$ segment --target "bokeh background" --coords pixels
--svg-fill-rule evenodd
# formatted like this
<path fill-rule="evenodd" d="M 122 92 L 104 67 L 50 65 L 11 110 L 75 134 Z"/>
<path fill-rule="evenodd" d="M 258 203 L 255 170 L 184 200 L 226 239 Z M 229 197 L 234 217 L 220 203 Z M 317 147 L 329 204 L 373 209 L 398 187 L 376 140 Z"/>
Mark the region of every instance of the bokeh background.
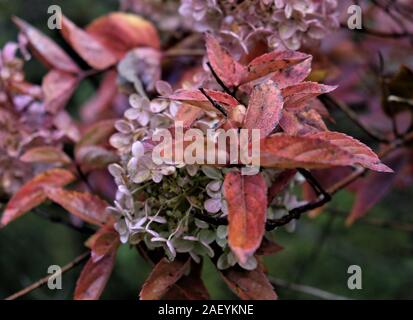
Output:
<path fill-rule="evenodd" d="M 315 219 L 305 216 L 297 224 L 295 232 L 290 233 L 280 229 L 276 234 L 276 241 L 285 249 L 267 260 L 268 271 L 272 277 L 290 282 L 312 286 L 342 296 L 354 299 L 413 299 L 413 216 L 412 207 L 413 190 L 398 190 L 392 192 L 364 218 L 348 229 L 344 224 L 344 219 L 351 207 L 353 195 L 345 191 L 338 193 L 329 209 Z M 47 269 L 52 263 L 63 266 L 85 250 L 83 243 L 86 237 L 76 231 L 46 220 L 33 212 L 19 219 L 0 231 L 0 298 L 6 297 L 46 275 Z M 50 1 L 46 0 L 16 1 L 0 0 L 0 44 L 1 48 L 7 41 L 16 39 L 17 29 L 9 19 L 13 15 L 21 17 L 51 36 L 64 47 L 64 43 L 57 33 L 47 29 L 47 7 L 52 4 L 60 5 L 64 13 L 79 26 L 83 26 L 98 16 L 118 9 L 119 5 L 117 0 L 92 0 Z M 139 290 L 151 268 L 138 254 L 136 250 L 124 244 L 119 251 L 114 272 L 101 299 L 137 299 Z M 63 275 L 63 289 L 53 291 L 45 287 L 36 290 L 27 295 L 24 299 L 72 299 L 75 282 L 82 267 L 78 266 Z M 206 263 L 203 271 L 204 279 L 213 299 L 236 299 L 220 278 L 211 263 Z M 349 133 L 367 144 L 375 146 L 373 142 L 355 127 L 341 113 L 333 114 L 336 120 L 335 129 Z M 362 268 L 363 290 L 349 290 L 347 286 L 347 270 L 350 265 L 358 265 Z M 73 114 L 77 114 L 76 108 L 94 92 L 92 84 L 84 82 L 71 100 L 69 108 Z M 40 83 L 45 70 L 38 62 L 32 61 L 27 64 L 27 77 L 34 82 Z M 316 297 L 284 287 L 278 287 L 277 292 L 281 299 L 312 299 Z"/>

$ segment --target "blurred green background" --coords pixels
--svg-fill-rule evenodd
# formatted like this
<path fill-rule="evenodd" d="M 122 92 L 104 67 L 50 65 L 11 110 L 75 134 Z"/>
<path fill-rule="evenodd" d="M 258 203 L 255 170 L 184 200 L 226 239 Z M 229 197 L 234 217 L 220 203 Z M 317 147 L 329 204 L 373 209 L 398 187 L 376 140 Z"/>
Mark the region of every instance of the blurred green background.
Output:
<path fill-rule="evenodd" d="M 275 235 L 277 241 L 285 250 L 266 260 L 270 276 L 291 282 L 308 285 L 342 296 L 355 299 L 413 299 L 413 231 L 396 230 L 386 225 L 377 225 L 377 219 L 413 225 L 411 200 L 413 196 L 412 190 L 396 190 L 388 196 L 363 219 L 350 228 L 345 227 L 343 219 L 351 206 L 353 196 L 346 192 L 339 193 L 330 206 L 335 213 L 327 211 L 316 219 L 301 218 L 294 233 L 278 230 Z M 48 221 L 31 212 L 0 231 L 0 298 L 4 298 L 46 275 L 48 266 L 55 264 L 63 266 L 85 250 L 83 243 L 86 237 L 78 232 Z M 118 2 L 114 0 L 96 1 L 85 0 L 57 1 L 38 0 L 24 1 L 12 1 L 0 0 L 0 45 L 16 38 L 17 30 L 10 20 L 11 15 L 16 15 L 28 21 L 64 45 L 57 33 L 47 29 L 47 7 L 52 4 L 60 5 L 64 13 L 78 25 L 83 26 L 98 16 L 118 9 Z M 140 287 L 152 268 L 135 251 L 124 244 L 119 251 L 114 272 L 103 295 L 102 299 L 137 299 Z M 81 269 L 80 265 L 63 275 L 63 290 L 50 290 L 45 287 L 36 290 L 25 296 L 24 299 L 71 299 L 75 283 Z M 218 275 L 210 262 L 204 267 L 204 279 L 213 299 L 236 299 Z M 349 290 L 347 286 L 347 270 L 350 265 L 360 265 L 363 272 L 363 290 Z M 351 126 L 341 114 L 336 114 L 338 129 L 349 133 L 371 145 L 372 141 Z M 93 92 L 93 88 L 85 82 L 69 103 L 72 111 Z M 311 295 L 280 287 L 276 289 L 281 299 L 314 299 Z M 30 62 L 27 67 L 28 78 L 38 83 L 46 70 L 36 62 Z"/>

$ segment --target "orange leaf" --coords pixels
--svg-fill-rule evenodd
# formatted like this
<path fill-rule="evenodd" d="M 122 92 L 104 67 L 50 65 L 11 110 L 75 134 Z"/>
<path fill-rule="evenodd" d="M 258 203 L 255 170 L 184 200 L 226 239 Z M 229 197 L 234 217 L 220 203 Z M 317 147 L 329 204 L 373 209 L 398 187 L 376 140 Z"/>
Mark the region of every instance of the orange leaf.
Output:
<path fill-rule="evenodd" d="M 74 23 L 64 16 L 63 15 L 62 22 L 62 27 L 61 31 L 64 38 L 83 59 L 92 67 L 98 70 L 102 70 L 107 68 L 115 64 L 117 60 L 110 50 L 108 49 L 101 43 L 91 35 L 86 32 L 75 25 Z"/>
<path fill-rule="evenodd" d="M 224 280 L 230 289 L 238 296 L 244 300 L 276 300 L 277 296 L 273 289 L 271 284 L 264 273 L 260 268 L 256 268 L 255 270 L 251 271 L 244 270 L 238 267 L 234 267 L 221 271 L 220 272 Z"/>
<path fill-rule="evenodd" d="M 272 80 L 256 86 L 253 90 L 250 98 L 243 128 L 250 129 L 260 129 L 261 133 L 261 138 L 268 136 L 274 129 L 277 125 L 280 119 L 283 106 L 283 97 L 280 91 Z"/>
<path fill-rule="evenodd" d="M 61 187 L 75 180 L 75 176 L 70 171 L 63 169 L 51 169 L 40 174 L 29 181 L 11 198 L 6 207 L 0 223 L 3 226 L 7 224 L 39 205 L 46 200 L 45 187 Z"/>
<path fill-rule="evenodd" d="M 337 166 L 351 166 L 360 165 L 366 168 L 373 170 L 385 172 L 392 172 L 392 170 L 382 163 L 375 153 L 368 147 L 357 140 L 341 133 L 327 132 L 312 133 L 304 136 L 291 136 L 283 134 L 275 134 L 266 138 L 261 140 L 260 157 L 260 164 L 264 167 L 269 167 L 290 169 L 299 168 L 316 169 L 327 168 Z"/>
<path fill-rule="evenodd" d="M 59 188 L 46 188 L 46 194 L 48 198 L 57 203 L 69 212 L 83 220 L 90 223 L 101 226 L 107 222 L 108 218 L 106 212 L 106 208 L 109 206 L 108 203 L 97 196 L 89 193 L 85 193 L 74 191 L 70 191 Z"/>
<path fill-rule="evenodd" d="M 89 259 L 82 271 L 77 281 L 76 286 L 74 297 L 75 300 L 97 300 L 101 295 L 108 281 L 113 269 L 115 263 L 116 257 L 116 249 L 113 249 L 95 263 L 92 258 Z"/>
<path fill-rule="evenodd" d="M 244 176 L 237 172 L 230 172 L 225 176 L 224 185 L 224 191 L 225 197 L 228 203 L 228 242 L 230 247 L 239 260 L 243 263 L 247 262 L 248 257 L 253 255 L 256 249 L 260 246 L 265 230 L 265 225 L 267 206 L 267 186 L 263 177 L 259 174 L 252 176 Z"/>
<path fill-rule="evenodd" d="M 225 49 L 221 47 L 217 40 L 212 36 L 210 34 L 206 34 L 206 45 L 208 58 L 210 62 L 213 69 L 218 76 L 226 85 L 230 87 L 239 85 L 242 77 L 246 71 L 245 67 L 236 61 Z"/>
<path fill-rule="evenodd" d="M 164 294 L 168 292 L 171 287 L 179 281 L 186 272 L 190 266 L 190 259 L 184 260 L 175 259 L 172 263 L 165 258 L 163 258 L 154 268 L 148 278 L 145 282 L 140 293 L 140 300 L 156 300 L 161 299 Z"/>
<path fill-rule="evenodd" d="M 120 59 L 129 51 L 134 48 L 141 47 L 151 47 L 156 49 L 160 49 L 160 40 L 157 32 L 153 24 L 137 15 L 119 12 L 115 12 L 97 19 L 92 22 L 86 29 L 87 32 L 97 39 L 107 48 L 111 51 L 113 55 Z"/>
<path fill-rule="evenodd" d="M 49 146 L 42 146 L 38 147 L 34 147 L 26 151 L 20 158 L 21 161 L 30 163 L 35 162 L 46 163 L 50 163 L 71 164 L 71 159 L 63 151 L 55 147 Z"/>
<path fill-rule="evenodd" d="M 55 42 L 35 28 L 23 20 L 17 17 L 13 17 L 13 21 L 19 28 L 24 35 L 28 40 L 30 47 L 32 50 L 34 55 L 49 68 L 54 68 L 59 70 L 76 74 L 80 72 L 79 68 L 73 61 Z"/>
<path fill-rule="evenodd" d="M 52 113 L 56 113 L 62 109 L 63 109 L 66 104 L 69 100 L 74 92 L 78 83 L 78 79 L 76 75 L 54 69 L 47 73 L 43 80 L 42 84 L 42 88 L 44 93 L 45 99 L 45 109 Z"/>

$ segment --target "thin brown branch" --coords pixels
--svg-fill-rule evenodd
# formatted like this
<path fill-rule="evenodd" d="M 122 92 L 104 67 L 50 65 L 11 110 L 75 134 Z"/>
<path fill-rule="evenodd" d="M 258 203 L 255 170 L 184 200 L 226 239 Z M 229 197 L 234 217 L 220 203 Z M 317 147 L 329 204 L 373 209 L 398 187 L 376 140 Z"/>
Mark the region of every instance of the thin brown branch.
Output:
<path fill-rule="evenodd" d="M 25 288 L 13 294 L 6 298 L 4 299 L 7 300 L 14 300 L 21 297 L 42 286 L 46 284 L 52 275 L 49 275 L 42 278 Z M 62 274 L 74 268 L 75 267 L 88 259 L 90 255 L 90 252 L 85 252 L 77 257 L 73 260 L 61 268 L 61 272 Z"/>

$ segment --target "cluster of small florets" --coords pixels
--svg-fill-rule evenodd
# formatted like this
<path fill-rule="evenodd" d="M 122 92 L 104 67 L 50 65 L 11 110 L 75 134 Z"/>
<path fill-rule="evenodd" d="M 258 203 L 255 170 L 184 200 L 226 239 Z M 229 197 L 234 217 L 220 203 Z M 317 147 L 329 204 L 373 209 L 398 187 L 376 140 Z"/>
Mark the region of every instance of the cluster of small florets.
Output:
<path fill-rule="evenodd" d="M 255 1 L 213 0 L 182 0 L 179 12 L 194 29 L 201 32 L 209 31 L 226 42 L 232 44 L 233 53 L 240 49 L 247 53 L 257 41 L 266 40 L 270 48 L 298 50 L 304 43 L 310 45 L 326 36 L 331 29 L 338 27 L 337 0 L 259 0 Z"/>
<path fill-rule="evenodd" d="M 227 206 L 223 193 L 223 176 L 230 170 L 239 170 L 234 168 L 220 168 L 204 165 L 165 164 L 157 165 L 152 158 L 152 146 L 151 138 L 156 130 L 173 126 L 176 113 L 180 106 L 175 102 L 159 98 L 151 100 L 133 93 L 129 99 L 131 107 L 125 111 L 124 118 L 116 123 L 117 133 L 112 136 L 111 143 L 118 150 L 122 160 L 119 164 L 110 165 L 109 170 L 118 186 L 115 205 L 107 210 L 117 218 L 115 227 L 119 234 L 122 243 L 138 244 L 143 241 L 149 249 L 162 248 L 172 261 L 178 253 L 189 253 L 196 262 L 203 256 L 213 257 L 217 252 L 221 252 L 217 260 L 218 268 L 225 269 L 238 263 L 245 269 L 254 269 L 258 263 L 253 256 L 245 264 L 240 264 L 227 245 L 227 225 L 217 225 L 204 217 L 211 218 L 216 221 L 227 216 Z M 287 213 L 287 209 L 296 205 L 296 199 L 286 192 L 277 197 L 268 211 L 269 218 L 278 218 Z M 217 124 L 213 113 L 200 118 L 194 125 L 206 130 Z M 155 85 L 160 96 L 166 96 L 172 92 L 171 87 L 165 82 L 160 81 Z M 275 170 L 265 169 L 263 173 L 270 185 L 279 172 Z"/>

